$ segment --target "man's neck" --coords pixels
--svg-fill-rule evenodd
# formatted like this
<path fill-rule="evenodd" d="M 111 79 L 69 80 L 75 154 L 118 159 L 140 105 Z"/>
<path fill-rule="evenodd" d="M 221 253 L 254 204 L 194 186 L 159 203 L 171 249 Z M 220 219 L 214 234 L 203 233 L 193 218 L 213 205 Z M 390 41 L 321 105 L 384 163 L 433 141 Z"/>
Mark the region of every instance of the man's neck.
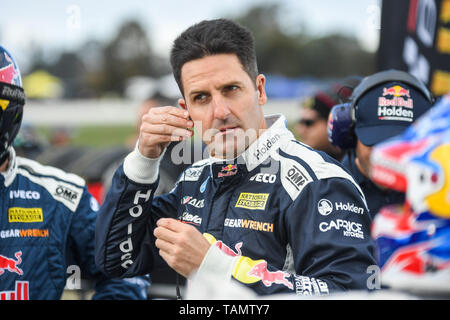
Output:
<path fill-rule="evenodd" d="M 6 171 L 6 170 L 8 166 L 8 162 L 9 164 L 8 158 L 4 163 L 0 165 L 0 172 L 2 172 Z"/>

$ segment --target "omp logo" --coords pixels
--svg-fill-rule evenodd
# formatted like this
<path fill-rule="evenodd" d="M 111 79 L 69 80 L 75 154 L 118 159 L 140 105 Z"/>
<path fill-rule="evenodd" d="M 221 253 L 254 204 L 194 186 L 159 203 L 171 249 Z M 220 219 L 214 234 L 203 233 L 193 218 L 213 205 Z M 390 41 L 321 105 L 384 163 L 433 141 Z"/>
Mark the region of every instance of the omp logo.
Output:
<path fill-rule="evenodd" d="M 242 192 L 239 197 L 236 203 L 235 207 L 239 207 L 248 209 L 253 210 L 265 210 L 265 208 L 269 195 L 269 193 L 250 193 Z"/>
<path fill-rule="evenodd" d="M 27 208 L 13 207 L 8 209 L 8 220 L 10 223 L 17 222 L 22 223 L 43 222 L 43 213 L 42 208 Z"/>
<path fill-rule="evenodd" d="M 297 166 L 293 165 L 292 166 L 287 172 L 285 177 L 298 191 L 308 180 L 308 179 Z"/>
<path fill-rule="evenodd" d="M 54 195 L 62 198 L 74 204 L 79 195 L 79 193 L 65 186 L 60 185 L 59 184 L 55 190 L 55 194 Z"/>
<path fill-rule="evenodd" d="M 333 208 L 332 204 L 329 200 L 325 199 L 321 199 L 318 203 L 318 210 L 321 215 L 326 216 L 330 214 L 333 210 Z"/>

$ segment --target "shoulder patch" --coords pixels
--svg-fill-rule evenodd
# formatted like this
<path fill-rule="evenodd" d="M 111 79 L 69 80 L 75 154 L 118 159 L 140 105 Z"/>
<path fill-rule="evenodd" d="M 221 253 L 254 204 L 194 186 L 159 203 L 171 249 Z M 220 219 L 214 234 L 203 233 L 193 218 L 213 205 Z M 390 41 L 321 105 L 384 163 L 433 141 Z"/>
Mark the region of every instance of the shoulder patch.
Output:
<path fill-rule="evenodd" d="M 303 160 L 307 164 L 318 180 L 332 178 L 343 178 L 348 180 L 356 187 L 365 203 L 365 197 L 359 185 L 355 181 L 352 176 L 341 167 L 331 162 L 326 161 L 319 153 L 309 147 L 295 141 L 290 141 L 290 142 L 280 147 L 280 150 L 289 155 Z M 308 176 L 308 170 L 297 161 L 293 159 L 287 158 L 280 156 L 281 164 L 281 172 L 283 175 L 283 167 L 287 170 L 293 170 L 289 167 L 295 165 L 300 169 L 304 171 L 305 182 L 300 186 L 302 190 L 305 185 L 313 180 L 310 175 L 311 180 L 307 180 Z M 299 192 L 288 192 L 293 200 L 297 197 L 301 190 L 296 190 Z M 289 172 L 293 175 L 294 171 Z M 300 181 L 297 177 L 296 181 Z"/>
<path fill-rule="evenodd" d="M 56 168 L 48 166 L 44 166 L 35 161 L 27 159 L 21 158 L 20 157 L 18 165 L 18 174 L 19 174 L 27 178 L 31 181 L 45 188 L 54 199 L 62 203 L 73 212 L 75 212 L 79 204 L 84 190 L 85 182 L 82 178 L 74 174 L 70 174 Z"/>

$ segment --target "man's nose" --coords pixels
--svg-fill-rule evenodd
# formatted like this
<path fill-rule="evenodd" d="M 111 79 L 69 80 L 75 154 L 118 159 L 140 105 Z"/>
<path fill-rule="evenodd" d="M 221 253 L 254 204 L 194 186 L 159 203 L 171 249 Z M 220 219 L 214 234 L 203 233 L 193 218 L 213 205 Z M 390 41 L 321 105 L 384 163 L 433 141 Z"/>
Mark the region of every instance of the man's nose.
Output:
<path fill-rule="evenodd" d="M 212 105 L 214 112 L 214 118 L 223 120 L 227 118 L 230 114 L 231 113 L 230 109 L 226 100 L 222 95 L 218 94 L 212 96 Z"/>

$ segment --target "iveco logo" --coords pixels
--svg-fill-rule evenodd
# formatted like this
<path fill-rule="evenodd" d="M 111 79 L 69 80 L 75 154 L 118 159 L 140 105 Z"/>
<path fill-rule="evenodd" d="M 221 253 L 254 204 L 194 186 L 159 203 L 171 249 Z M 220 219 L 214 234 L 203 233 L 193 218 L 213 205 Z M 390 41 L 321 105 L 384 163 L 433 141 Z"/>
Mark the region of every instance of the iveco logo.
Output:
<path fill-rule="evenodd" d="M 330 214 L 333 210 L 333 208 L 332 204 L 329 200 L 325 199 L 321 199 L 318 203 L 318 210 L 321 215 L 326 216 Z"/>

